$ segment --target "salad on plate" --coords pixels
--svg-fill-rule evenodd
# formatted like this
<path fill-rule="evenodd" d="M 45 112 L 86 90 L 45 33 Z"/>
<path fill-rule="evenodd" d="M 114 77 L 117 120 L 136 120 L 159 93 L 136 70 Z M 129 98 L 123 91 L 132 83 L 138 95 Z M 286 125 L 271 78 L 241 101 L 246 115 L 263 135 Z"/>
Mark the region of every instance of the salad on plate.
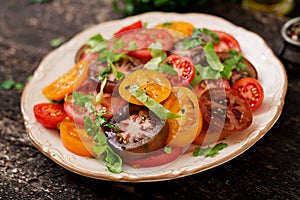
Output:
<path fill-rule="evenodd" d="M 146 168 L 166 165 L 173 162 L 184 153 L 190 151 L 192 156 L 213 156 L 228 145 L 221 140 L 232 134 L 239 134 L 250 126 L 256 111 L 262 103 L 264 98 L 264 91 L 259 79 L 255 66 L 243 55 L 243 50 L 236 39 L 231 35 L 223 31 L 208 29 L 204 27 L 196 27 L 191 23 L 183 21 L 170 21 L 158 24 L 153 27 L 148 27 L 140 20 L 121 28 L 110 38 L 104 38 L 100 33 L 93 36 L 77 51 L 74 67 L 43 88 L 42 93 L 50 101 L 36 104 L 33 109 L 36 120 L 46 128 L 57 130 L 64 148 L 77 155 L 94 158 L 105 162 L 108 170 L 114 173 L 122 173 L 124 164 L 135 168 Z"/>

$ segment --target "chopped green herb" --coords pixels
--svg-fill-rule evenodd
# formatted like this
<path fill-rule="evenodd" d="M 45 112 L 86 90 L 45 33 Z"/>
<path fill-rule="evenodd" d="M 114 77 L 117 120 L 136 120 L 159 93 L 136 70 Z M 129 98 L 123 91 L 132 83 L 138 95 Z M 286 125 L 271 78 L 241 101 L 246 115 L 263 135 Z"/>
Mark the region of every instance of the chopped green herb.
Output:
<path fill-rule="evenodd" d="M 61 45 L 63 41 L 63 39 L 61 38 L 55 38 L 57 39 L 53 39 L 50 41 L 50 45 L 53 47 L 57 47 Z"/>
<path fill-rule="evenodd" d="M 89 48 L 85 51 L 90 52 L 99 52 L 106 49 L 107 45 L 107 44 L 105 40 L 102 36 L 101 34 L 97 34 L 87 40 L 86 44 Z"/>
<path fill-rule="evenodd" d="M 164 148 L 164 152 L 168 154 L 171 154 L 172 152 L 172 147 L 168 146 L 165 146 Z"/>
<path fill-rule="evenodd" d="M 236 50 L 230 50 L 229 52 L 228 59 L 227 57 L 223 64 L 231 67 L 231 69 L 236 69 L 238 71 L 246 68 L 247 65 L 246 64 L 242 62 L 243 58 L 242 54 L 241 54 Z"/>
<path fill-rule="evenodd" d="M 163 72 L 167 73 L 168 74 L 175 75 L 173 76 L 177 75 L 177 71 L 173 69 L 173 67 L 165 63 L 162 64 L 161 63 L 158 69 L 158 72 L 162 73 Z"/>
<path fill-rule="evenodd" d="M 11 79 L 6 79 L 8 80 L 3 80 L 5 81 L 1 82 L 0 87 L 0 89 L 4 90 L 8 90 L 13 88 L 15 84 L 15 81 Z"/>
<path fill-rule="evenodd" d="M 188 50 L 201 45 L 203 42 L 201 38 L 185 38 L 183 41 L 183 45 L 181 49 L 184 50 Z"/>
<path fill-rule="evenodd" d="M 162 26 L 167 27 L 172 26 L 174 24 L 171 22 L 166 22 L 162 24 Z"/>
<path fill-rule="evenodd" d="M 210 30 L 206 28 L 202 28 L 204 29 L 194 29 L 192 34 L 192 38 L 198 38 L 198 36 L 202 34 L 202 33 L 208 35 L 213 39 L 213 43 L 219 43 L 220 38 L 219 37 L 218 35 L 214 33 Z"/>
<path fill-rule="evenodd" d="M 118 50 L 125 45 L 125 43 L 121 41 L 116 41 L 118 42 L 114 43 L 114 46 L 115 50 Z"/>
<path fill-rule="evenodd" d="M 113 63 L 109 58 L 107 61 L 109 67 L 111 68 L 112 72 L 117 80 L 121 80 L 125 76 L 122 72 L 118 71 Z"/>
<path fill-rule="evenodd" d="M 226 143 L 221 143 L 217 144 L 213 147 L 208 146 L 207 148 L 203 148 L 197 147 L 194 148 L 193 156 L 200 156 L 209 157 L 213 157 L 219 153 L 219 151 L 220 151 L 228 146 L 228 144 Z"/>
<path fill-rule="evenodd" d="M 132 85 L 134 86 L 130 86 L 130 93 L 142 103 L 150 110 L 154 113 L 160 118 L 163 119 L 168 119 L 179 118 L 182 116 L 173 113 L 167 109 L 162 105 L 155 100 L 150 97 L 145 93 L 144 93 L 142 89 L 141 89 L 136 85 Z"/>
<path fill-rule="evenodd" d="M 86 116 L 84 116 L 84 122 L 86 129 L 88 135 L 94 137 L 95 144 L 93 148 L 93 152 L 95 153 L 97 158 L 100 159 L 103 154 L 105 154 L 105 156 L 106 166 L 109 171 L 113 173 L 117 173 L 117 174 L 122 172 L 122 160 L 119 155 L 115 153 L 111 147 L 109 145 L 106 137 L 102 132 L 101 128 L 99 125 L 95 124 L 93 120 Z"/>
<path fill-rule="evenodd" d="M 125 49 L 125 50 L 132 51 L 136 50 L 136 43 L 133 41 L 132 41 L 128 44 L 130 45 L 126 48 Z"/>
<path fill-rule="evenodd" d="M 203 49 L 204 49 L 205 54 L 207 61 L 211 68 L 218 71 L 222 71 L 224 67 L 215 51 L 214 52 L 214 47 L 212 43 L 209 43 L 205 45 Z"/>

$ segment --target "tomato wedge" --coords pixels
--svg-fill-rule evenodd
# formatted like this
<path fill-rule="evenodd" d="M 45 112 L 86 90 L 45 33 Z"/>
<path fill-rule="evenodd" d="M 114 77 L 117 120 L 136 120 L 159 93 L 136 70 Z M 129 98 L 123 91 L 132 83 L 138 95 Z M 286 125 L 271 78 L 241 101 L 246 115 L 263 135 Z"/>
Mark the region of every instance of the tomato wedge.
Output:
<path fill-rule="evenodd" d="M 241 49 L 239 44 L 237 40 L 231 35 L 225 32 L 221 31 L 213 30 L 214 33 L 218 35 L 220 40 L 219 43 L 215 44 L 214 43 L 214 48 L 216 52 L 224 52 L 235 49 L 236 50 L 239 52 L 241 52 Z"/>
<path fill-rule="evenodd" d="M 249 77 L 240 79 L 236 82 L 235 82 L 232 88 L 240 92 L 242 96 L 244 96 L 249 103 L 252 110 L 256 110 L 262 103 L 264 98 L 264 91 L 261 85 L 257 80 L 253 78 L 252 78 Z"/>
<path fill-rule="evenodd" d="M 184 147 L 190 145 L 193 141 L 199 134 L 202 128 L 202 115 L 200 112 L 198 104 L 198 100 L 195 94 L 189 89 L 185 87 L 179 86 L 174 87 L 172 92 L 168 99 L 163 102 L 163 105 L 172 112 L 177 114 L 182 117 L 168 120 L 169 126 L 169 134 L 166 144 L 175 147 Z M 175 102 L 174 99 L 178 99 Z"/>
<path fill-rule="evenodd" d="M 67 114 L 64 110 L 63 106 L 53 103 L 42 103 L 35 105 L 33 109 L 34 110 L 34 114 L 38 122 L 42 124 L 43 126 L 47 128 L 56 129 L 58 124 L 65 119 L 66 116 L 67 118 Z"/>
<path fill-rule="evenodd" d="M 142 20 L 139 20 L 129 25 L 122 28 L 118 31 L 115 33 L 114 32 L 114 36 L 117 36 L 118 37 L 122 35 L 122 33 L 126 33 L 124 32 L 129 31 L 135 29 L 142 28 L 143 26 L 142 22 L 140 21 Z"/>
<path fill-rule="evenodd" d="M 158 102 L 160 102 L 164 100 L 168 97 L 171 92 L 171 85 L 168 79 L 164 76 L 155 70 L 152 70 L 147 69 L 143 70 L 138 70 L 133 72 L 126 77 L 125 78 L 120 84 L 119 89 L 120 96 L 127 101 L 138 105 L 144 105 L 134 97 L 129 91 L 130 86 L 137 85 L 146 93 L 152 98 L 156 100 Z"/>
<path fill-rule="evenodd" d="M 131 166 L 136 168 L 147 167 L 152 167 L 159 166 L 170 163 L 180 156 L 182 152 L 182 148 L 172 148 L 171 151 L 171 153 L 167 153 L 162 150 L 159 151 L 158 154 L 147 157 L 134 160 L 129 160 L 125 161 L 128 165 L 132 165 Z"/>
<path fill-rule="evenodd" d="M 80 128 L 76 126 L 74 122 L 67 118 L 61 122 L 60 127 L 60 136 L 64 147 L 71 152 L 77 155 L 81 156 L 90 157 L 94 154 L 92 154 L 92 149 L 94 145 L 93 141 L 93 137 L 87 135 L 87 134 L 84 128 Z"/>
<path fill-rule="evenodd" d="M 89 68 L 87 63 L 83 60 L 78 63 L 66 73 L 61 76 L 42 90 L 43 95 L 49 99 L 58 101 L 63 99 L 66 95 L 72 92 L 77 87 L 87 78 L 88 68 Z"/>
<path fill-rule="evenodd" d="M 190 58 L 182 56 L 183 55 L 174 54 L 172 54 L 166 58 L 165 62 L 171 66 L 177 73 L 176 75 L 175 75 L 164 73 L 166 76 L 170 81 L 172 85 L 183 86 L 188 86 L 192 81 L 195 75 L 196 70 L 192 61 Z"/>

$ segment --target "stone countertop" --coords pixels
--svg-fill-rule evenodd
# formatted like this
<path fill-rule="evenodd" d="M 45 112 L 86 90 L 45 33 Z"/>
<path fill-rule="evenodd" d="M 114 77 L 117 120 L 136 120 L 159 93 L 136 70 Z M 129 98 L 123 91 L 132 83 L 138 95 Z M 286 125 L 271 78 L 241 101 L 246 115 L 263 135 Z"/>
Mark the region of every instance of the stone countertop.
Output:
<path fill-rule="evenodd" d="M 226 163 L 212 169 L 193 175 L 173 180 L 150 183 L 125 183 L 96 180 L 75 174 L 61 167 L 38 151 L 30 141 L 26 133 L 20 108 L 21 91 L 14 89 L 6 91 L 0 89 L 0 199 L 142 199 L 300 199 L 299 185 L 300 175 L 299 169 L 300 103 L 300 67 L 283 62 L 287 68 L 288 80 L 288 90 L 282 114 L 271 130 L 259 141 L 252 147 L 241 155 Z M 10 0 L 0 2 L 0 80 L 13 79 L 18 82 L 24 83 L 37 67 L 40 60 L 53 49 L 49 44 L 52 39 L 59 38 L 66 41 L 79 32 L 93 25 L 110 20 L 122 18 L 122 15 L 113 11 L 110 0 L 86 0 L 54 0 L 49 3 L 41 4 L 31 4 L 27 1 Z M 276 54 L 278 50 L 279 32 L 282 24 L 289 18 L 245 10 L 234 4 L 214 2 L 199 8 L 192 8 L 190 12 L 201 12 L 220 16 L 238 25 L 257 33 L 263 37 Z"/>

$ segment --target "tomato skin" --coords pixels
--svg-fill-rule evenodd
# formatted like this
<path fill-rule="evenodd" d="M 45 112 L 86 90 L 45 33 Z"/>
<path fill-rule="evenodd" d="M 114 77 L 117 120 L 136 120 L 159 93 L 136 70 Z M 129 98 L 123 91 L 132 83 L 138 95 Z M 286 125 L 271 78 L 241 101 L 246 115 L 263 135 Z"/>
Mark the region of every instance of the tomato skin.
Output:
<path fill-rule="evenodd" d="M 84 128 L 80 128 L 76 126 L 76 124 L 72 121 L 67 118 L 61 122 L 60 127 L 60 136 L 64 147 L 71 152 L 77 155 L 82 156 L 89 157 L 93 156 L 92 149 L 94 145 L 92 136 L 88 136 Z"/>
<path fill-rule="evenodd" d="M 34 114 L 38 122 L 42 124 L 44 127 L 52 129 L 56 129 L 58 124 L 65 119 L 66 116 L 67 118 L 67 114 L 64 110 L 63 106 L 53 103 L 39 103 L 41 104 L 36 104 L 33 109 L 34 110 Z"/>
<path fill-rule="evenodd" d="M 180 86 L 188 86 L 192 81 L 195 75 L 196 71 L 196 70 L 192 61 L 192 60 L 186 57 L 176 54 L 172 54 L 166 58 L 165 62 L 173 67 L 173 68 L 177 73 L 177 75 L 165 74 L 166 76 L 170 81 L 173 86 L 175 85 Z"/>
<path fill-rule="evenodd" d="M 134 160 L 125 160 L 124 162 L 136 168 L 147 167 L 152 167 L 159 166 L 170 163 L 180 156 L 182 152 L 182 148 L 176 148 L 172 147 L 172 152 L 169 154 L 165 152 L 162 150 L 160 150 L 158 154 L 147 157 Z"/>
<path fill-rule="evenodd" d="M 253 111 L 257 109 L 262 103 L 264 98 L 264 91 L 261 85 L 256 79 L 248 77 L 249 78 L 244 78 L 240 79 L 236 82 L 234 84 L 232 88 L 240 92 L 242 96 L 244 96 L 249 103 L 251 108 Z"/>
<path fill-rule="evenodd" d="M 239 52 L 241 52 L 241 49 L 239 44 L 237 40 L 231 35 L 225 32 L 216 30 L 212 30 L 214 33 L 218 35 L 220 39 L 219 43 L 215 44 L 214 43 L 214 48 L 216 52 L 224 52 L 235 49 L 236 50 Z"/>
<path fill-rule="evenodd" d="M 204 119 L 208 125 L 221 130 L 222 131 L 228 133 L 233 133 L 245 130 L 247 128 L 250 126 L 253 120 L 253 116 L 251 108 L 248 102 L 237 90 L 231 89 L 212 89 L 204 92 L 201 96 L 199 100 L 199 107 Z"/>
<path fill-rule="evenodd" d="M 137 21 L 129 25 L 122 28 L 118 31 L 114 33 L 115 34 L 113 35 L 118 37 L 122 35 L 122 33 L 126 33 L 124 32 L 129 31 L 135 29 L 142 28 L 143 26 L 142 21 L 140 20 Z"/>

